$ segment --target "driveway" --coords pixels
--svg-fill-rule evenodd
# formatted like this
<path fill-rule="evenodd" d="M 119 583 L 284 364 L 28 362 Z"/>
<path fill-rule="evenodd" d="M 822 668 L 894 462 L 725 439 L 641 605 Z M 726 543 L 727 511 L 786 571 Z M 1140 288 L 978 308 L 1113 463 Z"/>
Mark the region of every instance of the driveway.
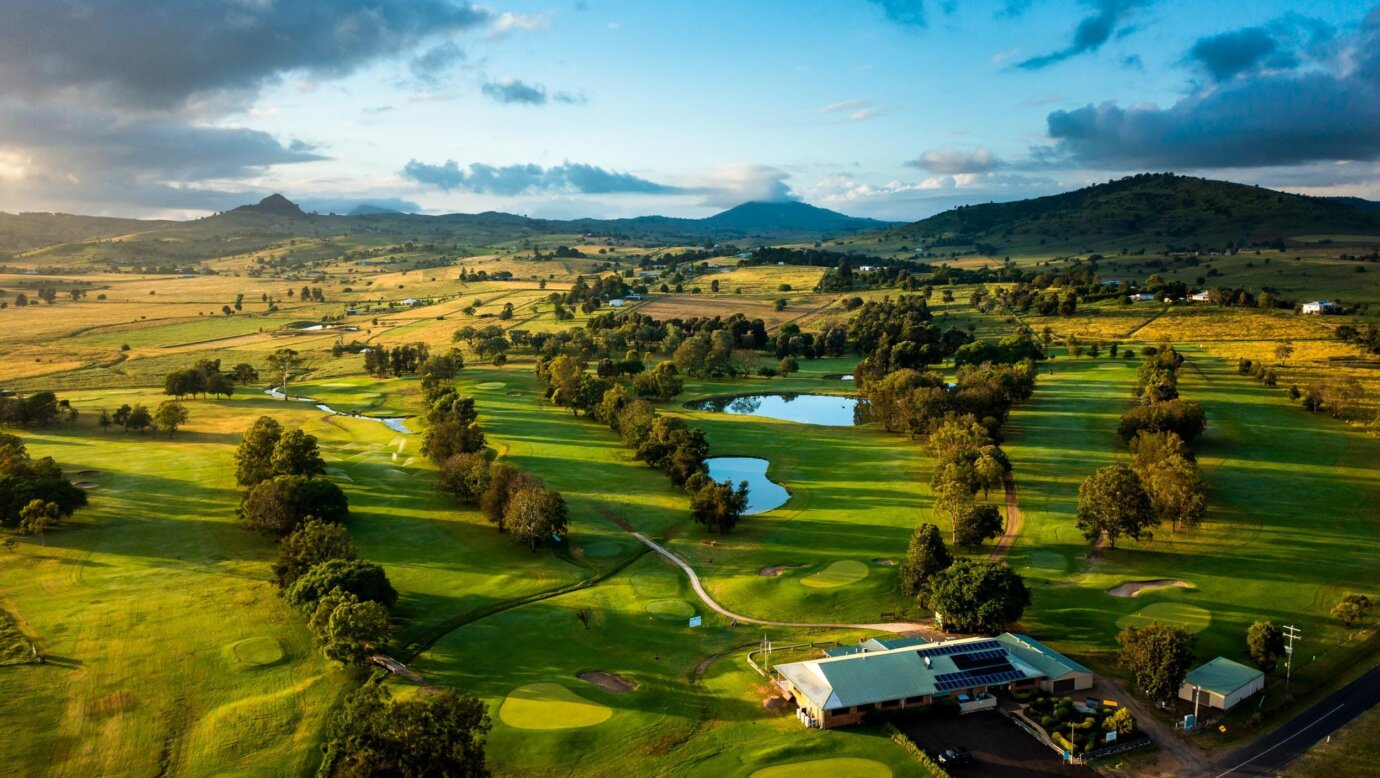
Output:
<path fill-rule="evenodd" d="M 955 768 L 952 772 L 955 778 L 966 776 L 988 776 L 1004 778 L 1092 778 L 1098 774 L 1084 766 L 1065 765 L 1054 751 L 994 710 L 965 716 L 947 715 L 941 712 L 928 712 L 894 721 L 896 725 L 932 757 L 950 747 L 963 746 L 973 752 L 976 762 L 969 767 Z"/>

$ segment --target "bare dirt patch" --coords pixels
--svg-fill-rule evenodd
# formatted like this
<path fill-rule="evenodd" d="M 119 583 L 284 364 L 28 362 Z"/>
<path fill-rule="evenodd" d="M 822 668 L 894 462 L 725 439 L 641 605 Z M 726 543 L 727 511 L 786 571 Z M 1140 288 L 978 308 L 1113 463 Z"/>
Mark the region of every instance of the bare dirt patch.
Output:
<path fill-rule="evenodd" d="M 600 671 L 586 671 L 576 676 L 581 680 L 594 685 L 607 692 L 615 694 L 621 694 L 634 691 L 638 688 L 637 684 L 630 681 L 616 674 Z"/>
<path fill-rule="evenodd" d="M 1174 587 L 1191 588 L 1187 582 L 1175 579 L 1156 579 L 1146 581 L 1126 582 L 1108 590 L 1108 594 L 1117 597 L 1137 597 L 1142 592 Z"/>

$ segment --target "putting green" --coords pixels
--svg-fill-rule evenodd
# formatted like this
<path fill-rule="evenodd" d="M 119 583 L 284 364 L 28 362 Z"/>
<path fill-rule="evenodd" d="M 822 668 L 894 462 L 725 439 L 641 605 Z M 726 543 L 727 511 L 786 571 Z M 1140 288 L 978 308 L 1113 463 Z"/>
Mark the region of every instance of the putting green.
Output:
<path fill-rule="evenodd" d="M 284 653 L 280 643 L 275 637 L 256 637 L 239 641 L 231 645 L 230 649 L 232 655 L 237 662 L 247 665 L 261 667 L 275 664 L 283 659 Z"/>
<path fill-rule="evenodd" d="M 696 608 L 690 603 L 681 599 L 662 599 L 649 602 L 643 607 L 648 613 L 658 618 L 670 621 L 681 621 L 696 615 Z"/>
<path fill-rule="evenodd" d="M 586 545 L 582 548 L 587 555 L 600 558 L 617 556 L 623 552 L 625 548 L 623 545 L 613 541 L 602 541 Z"/>
<path fill-rule="evenodd" d="M 833 563 L 823 570 L 812 574 L 800 580 L 803 585 L 814 588 L 832 588 L 851 584 L 866 578 L 869 573 L 867 565 L 861 561 L 851 560 L 841 560 Z"/>
<path fill-rule="evenodd" d="M 631 575 L 629 579 L 634 589 L 644 597 L 667 597 L 677 594 L 680 588 L 678 579 L 671 573 L 667 572 L 657 571 L 653 572 L 638 572 Z"/>
<path fill-rule="evenodd" d="M 548 730 L 582 728 L 600 724 L 612 717 L 612 711 L 609 707 L 588 701 L 560 684 L 543 682 L 521 686 L 515 689 L 506 697 L 498 713 L 503 722 L 515 728 L 533 730 Z"/>
<path fill-rule="evenodd" d="M 868 759 L 852 758 L 829 758 L 774 766 L 761 769 L 751 773 L 751 778 L 835 778 L 835 776 L 848 776 L 852 778 L 890 778 L 893 774 L 892 770 L 882 763 Z"/>
<path fill-rule="evenodd" d="M 506 382 L 498 382 L 485 382 L 476 384 L 474 388 L 482 390 L 493 390 L 500 389 L 506 386 Z"/>
<path fill-rule="evenodd" d="M 1201 632 L 1211 624 L 1212 618 L 1211 612 L 1204 608 L 1186 603 L 1174 602 L 1157 602 L 1147 606 L 1134 613 L 1124 616 L 1117 621 L 1118 627 L 1123 628 L 1130 626 L 1143 627 L 1157 621 L 1163 624 L 1181 626 L 1193 633 Z"/>

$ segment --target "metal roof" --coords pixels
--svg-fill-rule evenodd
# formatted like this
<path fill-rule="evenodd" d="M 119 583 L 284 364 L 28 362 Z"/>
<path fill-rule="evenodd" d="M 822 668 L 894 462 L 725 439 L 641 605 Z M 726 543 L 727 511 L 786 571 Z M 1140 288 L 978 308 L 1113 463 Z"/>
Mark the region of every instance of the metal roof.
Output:
<path fill-rule="evenodd" d="M 1184 683 L 1226 696 L 1262 677 L 1263 671 L 1219 656 L 1187 674 Z"/>
<path fill-rule="evenodd" d="M 1020 680 L 1046 677 L 1045 673 L 1008 651 L 1001 643 L 989 638 L 970 638 L 935 644 L 916 644 L 910 640 L 877 641 L 880 647 L 886 643 L 906 643 L 893 648 L 832 655 L 823 658 L 779 665 L 775 669 L 812 702 L 824 709 L 836 709 L 912 697 L 941 696 L 954 691 L 982 686 L 1000 685 Z"/>
<path fill-rule="evenodd" d="M 1053 650 L 1031 637 L 1016 633 L 1004 633 L 996 638 L 1006 649 L 1037 669 L 1050 679 L 1058 679 L 1070 673 L 1092 673 L 1089 669 Z"/>

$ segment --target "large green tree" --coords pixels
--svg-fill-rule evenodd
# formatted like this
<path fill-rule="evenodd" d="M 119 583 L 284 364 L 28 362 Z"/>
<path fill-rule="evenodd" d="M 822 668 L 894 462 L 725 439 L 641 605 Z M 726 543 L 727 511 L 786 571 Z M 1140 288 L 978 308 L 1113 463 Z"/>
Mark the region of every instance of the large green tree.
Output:
<path fill-rule="evenodd" d="M 484 702 L 449 689 L 403 701 L 393 701 L 386 687 L 367 683 L 351 696 L 332 719 L 328 733 L 328 749 L 336 756 L 332 774 L 346 778 L 445 776 L 449 778 L 486 778 L 490 775 L 484 755 L 485 739 L 491 725 Z"/>
<path fill-rule="evenodd" d="M 510 538 L 534 550 L 544 542 L 564 535 L 568 526 L 568 509 L 564 500 L 559 493 L 542 486 L 518 489 L 505 503 L 502 525 Z"/>
<path fill-rule="evenodd" d="M 397 601 L 398 594 L 381 566 L 373 562 L 358 559 L 350 560 L 334 559 L 315 565 L 303 574 L 287 589 L 285 599 L 291 605 L 308 614 L 313 613 L 319 600 L 337 589 L 352 594 L 362 600 L 377 602 L 389 608 Z"/>
<path fill-rule="evenodd" d="M 1122 667 L 1130 672 L 1139 690 L 1148 698 L 1157 702 L 1167 702 L 1176 696 L 1193 661 L 1196 638 L 1182 627 L 1153 622 L 1145 627 L 1126 627 L 1116 638 L 1121 647 L 1119 661 Z"/>
<path fill-rule="evenodd" d="M 243 487 L 251 487 L 273 477 L 274 473 L 272 458 L 275 448 L 283 433 L 282 425 L 270 416 L 259 416 L 245 433 L 236 452 L 236 482 Z"/>
<path fill-rule="evenodd" d="M 282 539 L 278 544 L 278 558 L 271 568 L 280 588 L 286 588 L 313 566 L 331 560 L 348 560 L 356 558 L 356 551 L 350 539 L 348 531 L 343 525 L 324 521 L 308 516 L 296 530 Z"/>
<path fill-rule="evenodd" d="M 922 523 L 916 527 L 911 538 L 906 557 L 899 569 L 900 584 L 903 592 L 912 597 L 917 597 L 925 590 L 930 579 L 953 563 L 953 558 L 945 545 L 938 527 L 930 523 Z"/>
<path fill-rule="evenodd" d="M 270 355 L 267 360 L 269 368 L 280 378 L 279 388 L 285 401 L 289 399 L 288 391 L 291 375 L 305 364 L 304 358 L 295 350 L 288 348 L 283 348 L 277 350 Z"/>
<path fill-rule="evenodd" d="M 1150 529 L 1157 521 L 1148 496 L 1138 475 L 1126 465 L 1117 464 L 1101 468 L 1080 485 L 1077 512 L 1077 526 L 1088 540 L 1094 542 L 1105 535 L 1111 547 L 1115 549 L 1117 540 L 1122 534 L 1137 540 L 1151 537 Z"/>
<path fill-rule="evenodd" d="M 477 504 L 489 485 L 491 464 L 485 455 L 480 452 L 454 454 L 439 465 L 436 487 L 438 491 L 452 495 L 458 501 L 465 504 Z"/>
<path fill-rule="evenodd" d="M 952 514 L 954 542 L 961 546 L 972 548 L 981 545 L 984 541 L 1000 536 L 1003 531 L 1004 523 L 1000 511 L 996 506 L 988 504 L 979 505 L 970 503 L 961 506 Z"/>
<path fill-rule="evenodd" d="M 1280 658 L 1285 655 L 1285 637 L 1282 630 L 1271 621 L 1257 621 L 1247 630 L 1247 643 L 1248 651 L 1252 659 L 1263 672 L 1270 673 L 1274 671 Z"/>
<path fill-rule="evenodd" d="M 13 528 L 20 526 L 22 511 L 36 500 L 46 506 L 51 503 L 57 505 L 57 519 L 68 517 L 76 510 L 87 505 L 87 494 L 69 480 L 51 457 L 36 459 L 30 457 L 22 440 L 17 436 L 0 433 L 0 527 Z"/>
<path fill-rule="evenodd" d="M 324 656 L 347 665 L 363 665 L 387 640 L 389 625 L 389 613 L 386 607 L 377 602 L 362 600 L 350 593 L 337 590 L 322 598 L 317 604 L 311 622 Z"/>
<path fill-rule="evenodd" d="M 929 601 L 942 618 L 944 629 L 950 632 L 972 632 L 984 634 L 996 634 L 1002 632 L 1009 623 L 1018 620 L 1030 602 L 1030 593 L 1021 577 L 1004 564 L 984 561 L 960 560 L 930 578 Z"/>
<path fill-rule="evenodd" d="M 273 473 L 280 476 L 312 476 L 325 474 L 325 464 L 321 455 L 317 438 L 298 428 L 284 432 L 274 447 L 271 459 L 271 465 Z"/>
<path fill-rule="evenodd" d="M 240 518 L 248 529 L 281 537 L 294 532 L 308 515 L 332 523 L 342 523 L 348 519 L 348 501 L 343 491 L 329 480 L 299 476 L 276 476 L 253 487 L 243 499 L 239 510 Z"/>
<path fill-rule="evenodd" d="M 734 528 L 747 507 L 749 490 L 747 481 L 741 481 L 735 489 L 730 479 L 717 484 L 705 474 L 697 473 L 687 482 L 686 487 L 691 495 L 691 505 L 693 520 L 715 533 L 726 534 Z"/>

